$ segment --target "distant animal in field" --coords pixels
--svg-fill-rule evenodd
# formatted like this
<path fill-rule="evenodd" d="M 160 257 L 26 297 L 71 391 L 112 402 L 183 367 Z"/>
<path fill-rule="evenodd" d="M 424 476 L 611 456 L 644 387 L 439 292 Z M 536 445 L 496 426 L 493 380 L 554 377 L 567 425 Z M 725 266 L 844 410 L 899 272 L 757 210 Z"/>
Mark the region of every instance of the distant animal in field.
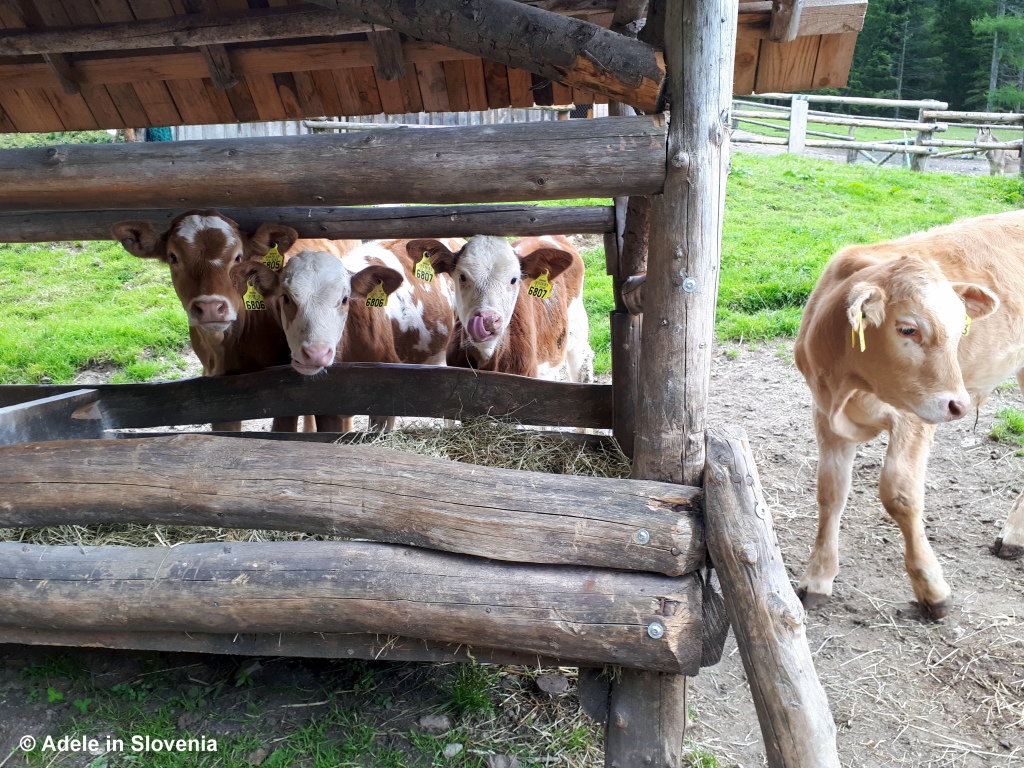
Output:
<path fill-rule="evenodd" d="M 928 618 L 941 618 L 949 611 L 951 591 L 926 535 L 923 520 L 926 464 L 937 424 L 968 416 L 1001 383 L 1013 375 L 1024 390 L 1024 215 L 1021 210 L 969 219 L 885 243 L 845 247 L 827 265 L 807 303 L 793 354 L 813 396 L 815 427 L 818 445 L 817 494 L 819 513 L 818 534 L 798 590 L 808 608 L 829 598 L 838 569 L 840 517 L 846 505 L 857 446 L 885 431 L 890 435 L 878 489 L 882 504 L 901 529 L 905 544 L 905 563 L 921 613 Z M 1013 506 L 993 551 L 1003 558 L 1024 555 L 1024 493 Z"/>
<path fill-rule="evenodd" d="M 991 176 L 1016 173 L 1019 167 L 1019 151 L 1004 149 L 990 149 L 985 152 L 985 156 L 988 161 Z M 1001 140 L 993 135 L 991 128 L 978 128 L 975 139 L 976 143 L 999 143 Z"/>

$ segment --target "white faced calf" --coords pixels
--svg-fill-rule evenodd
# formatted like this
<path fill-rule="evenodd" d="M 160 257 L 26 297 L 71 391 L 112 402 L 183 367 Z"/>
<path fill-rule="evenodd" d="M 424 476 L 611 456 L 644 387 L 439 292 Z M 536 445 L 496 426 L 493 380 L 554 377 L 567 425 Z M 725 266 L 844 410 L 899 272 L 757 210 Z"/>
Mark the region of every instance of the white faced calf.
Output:
<path fill-rule="evenodd" d="M 428 253 L 435 270 L 452 275 L 458 321 L 448 346 L 447 364 L 552 379 L 558 379 L 564 370 L 566 378 L 576 381 L 591 379 L 593 354 L 589 347 L 587 317 L 581 300 L 585 267 L 576 249 L 563 237 L 533 237 L 511 244 L 499 237 L 475 236 L 457 252 L 438 240 L 413 240 L 409 248 Z"/>

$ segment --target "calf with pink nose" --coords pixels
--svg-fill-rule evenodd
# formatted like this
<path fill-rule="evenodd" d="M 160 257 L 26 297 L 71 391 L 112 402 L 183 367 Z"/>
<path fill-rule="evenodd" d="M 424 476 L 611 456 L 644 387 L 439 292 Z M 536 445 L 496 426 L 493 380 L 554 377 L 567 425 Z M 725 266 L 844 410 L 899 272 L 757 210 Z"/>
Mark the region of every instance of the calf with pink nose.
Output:
<path fill-rule="evenodd" d="M 565 237 L 528 237 L 512 243 L 497 237 L 476 236 L 456 252 L 442 241 L 413 241 L 416 249 L 428 254 L 435 271 L 450 274 L 454 282 L 457 322 L 448 347 L 447 364 L 555 380 L 590 381 L 593 375 L 593 353 L 589 345 L 588 321 L 582 297 L 585 266 L 578 252 Z"/>

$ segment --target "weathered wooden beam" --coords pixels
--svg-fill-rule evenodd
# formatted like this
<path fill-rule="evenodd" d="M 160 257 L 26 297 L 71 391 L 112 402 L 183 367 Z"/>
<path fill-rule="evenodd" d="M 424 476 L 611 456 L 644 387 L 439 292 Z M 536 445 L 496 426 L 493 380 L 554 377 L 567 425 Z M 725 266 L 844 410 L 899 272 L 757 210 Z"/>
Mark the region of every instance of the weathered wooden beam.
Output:
<path fill-rule="evenodd" d="M 659 116 L 459 127 L 422 131 L 389 131 L 355 136 L 337 135 L 104 145 L 66 145 L 57 147 L 7 150 L 0 154 L 0 208 L 30 210 L 107 209 L 345 205 L 349 204 L 495 202 L 660 193 L 664 177 L 665 128 L 663 120 Z"/>
<path fill-rule="evenodd" d="M 218 90 L 227 90 L 234 87 L 238 84 L 238 77 L 234 72 L 225 47 L 222 43 L 214 43 L 201 46 L 199 49 L 206 63 L 212 83 Z M 186 13 L 192 15 L 209 13 L 211 9 L 210 0 L 181 0 Z"/>
<path fill-rule="evenodd" d="M 220 209 L 221 213 L 237 222 L 243 230 L 254 231 L 263 223 L 283 224 L 296 229 L 302 238 L 353 239 L 397 239 L 431 237 L 469 237 L 477 234 L 524 237 L 551 234 L 602 234 L 614 229 L 614 215 L 611 206 L 546 206 L 505 204 L 486 206 L 430 206 L 351 208 L 328 207 Z M 160 231 L 165 231 L 172 220 L 186 208 L 111 211 L 0 211 L 0 242 L 42 242 L 110 239 L 110 226 L 119 221 L 138 220 L 150 222 Z"/>
<path fill-rule="evenodd" d="M 422 39 L 441 44 L 574 87 L 602 94 L 647 112 L 657 111 L 664 77 L 664 65 L 653 47 L 582 20 L 568 18 L 510 0 L 421 0 L 415 3 L 393 3 L 382 0 L 312 0 L 318 5 Z"/>
<path fill-rule="evenodd" d="M 71 62 L 68 56 L 58 53 L 46 54 L 42 57 L 49 66 L 57 79 L 64 93 L 71 95 L 76 95 L 81 92 L 81 88 L 78 82 L 77 76 L 73 69 Z"/>
<path fill-rule="evenodd" d="M 406 75 L 406 67 L 400 34 L 392 30 L 375 30 L 367 33 L 373 50 L 375 72 L 378 78 L 386 80 L 399 80 Z"/>
<path fill-rule="evenodd" d="M 285 365 L 256 373 L 152 383 L 94 385 L 100 396 L 100 412 L 105 429 L 141 428 L 277 417 L 292 417 L 314 413 L 362 413 L 464 419 L 487 415 L 539 426 L 584 427 L 603 429 L 612 427 L 611 386 L 554 382 L 505 374 L 452 367 L 345 363 L 332 366 L 315 377 L 304 377 Z M 0 385 L 0 407 L 74 391 L 80 387 L 53 385 Z M 267 396 L 286 391 L 288 396 Z"/>
<path fill-rule="evenodd" d="M 771 20 L 769 30 L 768 39 L 773 42 L 780 43 L 790 42 L 797 37 L 801 18 L 803 0 L 772 0 Z"/>
<path fill-rule="evenodd" d="M 775 768 L 802 766 L 839 767 L 835 727 L 824 690 L 817 679 L 805 633 L 805 612 L 791 586 L 745 432 L 737 428 L 715 428 L 707 431 L 707 466 L 706 471 L 708 546 L 725 595 L 725 605 L 734 630 L 759 719 L 769 765 Z"/>
<path fill-rule="evenodd" d="M 72 388 L 71 391 L 25 402 L 0 407 L 0 446 L 41 441 L 98 438 L 104 437 L 102 424 L 92 419 L 78 419 L 75 415 L 80 409 L 98 400 L 99 394 L 93 389 Z"/>
<path fill-rule="evenodd" d="M 700 656 L 700 594 L 692 577 L 671 577 L 588 568 L 502 564 L 475 558 L 367 542 L 302 542 L 185 544 L 174 548 L 100 547 L 45 547 L 13 543 L 0 544 L 0 624 L 26 628 L 121 632 L 144 627 L 150 631 L 170 632 L 251 633 L 367 632 L 516 650 L 520 653 L 575 657 L 587 662 L 675 672 L 697 672 Z M 663 629 L 656 640 L 647 632 L 654 623 Z"/>
<path fill-rule="evenodd" d="M 572 476 L 489 468 L 374 447 L 232 439 L 197 434 L 129 440 L 83 440 L 0 447 L 0 527 L 136 523 L 298 531 L 410 545 L 513 562 L 581 565 L 681 575 L 698 569 L 704 562 L 699 489 L 655 482 Z"/>
<path fill-rule="evenodd" d="M 308 6 L 290 6 L 279 8 L 253 8 L 241 13 L 183 15 L 127 22 L 34 29 L 0 30 L 0 55 L 9 56 L 34 54 L 102 52 L 174 47 L 199 47 L 211 45 L 270 41 L 309 37 L 327 37 L 372 31 L 372 25 L 328 9 Z M 606 14 L 615 8 L 614 0 L 536 0 L 525 4 L 571 16 Z"/>

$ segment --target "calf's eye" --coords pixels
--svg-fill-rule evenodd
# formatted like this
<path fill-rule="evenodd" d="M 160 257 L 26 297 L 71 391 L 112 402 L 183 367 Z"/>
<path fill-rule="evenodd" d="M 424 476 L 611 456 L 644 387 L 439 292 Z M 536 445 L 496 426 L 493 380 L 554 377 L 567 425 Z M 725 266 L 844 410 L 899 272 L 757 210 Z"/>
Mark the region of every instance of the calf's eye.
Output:
<path fill-rule="evenodd" d="M 174 264 L 178 263 L 178 258 L 175 254 L 171 253 L 172 254 L 168 254 L 168 257 L 169 263 Z"/>
<path fill-rule="evenodd" d="M 519 278 L 513 277 L 511 280 L 511 285 L 515 285 L 517 283 L 518 279 Z"/>
<path fill-rule="evenodd" d="M 287 305 L 291 303 L 289 297 L 286 295 L 282 295 L 282 300 L 283 304 Z"/>
<path fill-rule="evenodd" d="M 917 333 L 917 329 L 912 327 L 902 327 L 898 329 L 902 336 L 908 337 L 912 337 Z"/>
<path fill-rule="evenodd" d="M 234 261 L 235 263 L 239 263 L 241 260 L 241 255 L 239 254 L 234 257 Z"/>
<path fill-rule="evenodd" d="M 460 274 L 460 277 L 459 275 L 460 282 L 464 283 L 468 280 L 467 279 L 465 274 Z"/>

